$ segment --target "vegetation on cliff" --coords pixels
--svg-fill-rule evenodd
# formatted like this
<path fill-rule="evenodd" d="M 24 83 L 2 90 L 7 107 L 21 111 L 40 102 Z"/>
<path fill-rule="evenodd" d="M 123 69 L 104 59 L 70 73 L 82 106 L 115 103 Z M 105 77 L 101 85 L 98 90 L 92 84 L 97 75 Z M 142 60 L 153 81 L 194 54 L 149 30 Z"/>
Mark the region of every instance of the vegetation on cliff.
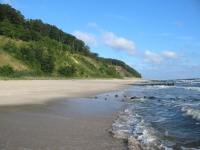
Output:
<path fill-rule="evenodd" d="M 58 77 L 62 76 L 67 77 L 103 77 L 107 78 L 136 77 L 141 78 L 141 74 L 140 74 L 134 69 L 127 65 L 123 62 L 119 60 L 114 59 L 110 59 L 99 57 L 99 55 L 90 51 L 90 47 L 81 40 L 70 34 L 66 33 L 54 25 L 44 23 L 40 20 L 25 19 L 21 13 L 10 6 L 6 4 L 0 4 L 0 72 L 0 76 L 20 77 L 23 76 L 51 76 Z"/>

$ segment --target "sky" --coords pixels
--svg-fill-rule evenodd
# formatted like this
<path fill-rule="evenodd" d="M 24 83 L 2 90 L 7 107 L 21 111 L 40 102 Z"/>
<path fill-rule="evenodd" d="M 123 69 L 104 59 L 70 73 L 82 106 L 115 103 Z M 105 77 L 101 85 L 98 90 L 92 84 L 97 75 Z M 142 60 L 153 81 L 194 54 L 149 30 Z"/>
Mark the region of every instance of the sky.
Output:
<path fill-rule="evenodd" d="M 35 0 L 0 0 L 0 3 L 8 4 L 22 13 L 26 19 L 40 19 L 44 22 L 56 26 L 65 32 L 71 34 L 84 41 L 89 46 L 91 51 L 99 54 L 99 57 L 112 58 L 121 60 L 141 73 L 143 78 L 148 79 L 165 79 L 200 78 L 200 0 L 117 0 Z"/>

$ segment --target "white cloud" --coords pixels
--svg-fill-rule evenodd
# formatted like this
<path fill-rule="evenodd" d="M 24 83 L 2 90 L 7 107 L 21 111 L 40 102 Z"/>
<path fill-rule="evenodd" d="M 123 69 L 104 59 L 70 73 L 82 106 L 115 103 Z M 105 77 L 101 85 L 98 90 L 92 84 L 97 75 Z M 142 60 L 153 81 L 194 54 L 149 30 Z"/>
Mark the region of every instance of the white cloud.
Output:
<path fill-rule="evenodd" d="M 161 58 L 158 54 L 150 52 L 151 51 L 145 51 L 145 56 L 144 61 L 148 63 L 152 63 L 159 64 L 163 61 L 162 56 Z"/>
<path fill-rule="evenodd" d="M 83 40 L 84 42 L 88 44 L 97 45 L 98 43 L 93 35 L 89 33 L 85 33 L 80 31 L 74 31 L 73 34 L 75 36 L 79 39 Z"/>
<path fill-rule="evenodd" d="M 103 34 L 103 43 L 108 46 L 109 46 L 113 49 L 117 51 L 124 51 L 130 55 L 135 55 L 136 53 L 136 47 L 134 42 L 126 39 L 122 37 L 118 37 L 112 32 L 104 31 Z"/>
<path fill-rule="evenodd" d="M 92 34 L 79 31 L 74 31 L 73 35 L 74 35 L 79 39 L 83 40 L 86 43 L 90 43 L 94 45 L 98 45 L 100 44 L 106 46 L 107 46 L 118 52 L 121 51 L 122 51 L 128 54 L 129 55 L 136 55 L 136 46 L 134 42 L 130 40 L 128 40 L 122 37 L 118 37 L 112 32 L 107 31 L 101 28 L 94 22 L 92 22 L 88 23 L 88 26 L 93 27 L 94 27 L 97 32 L 96 38 L 93 34 Z M 98 43 L 97 41 L 98 39 Z"/>
<path fill-rule="evenodd" d="M 175 59 L 179 57 L 173 52 L 169 51 L 165 51 L 161 53 L 166 57 L 172 59 L 170 58 Z"/>
<path fill-rule="evenodd" d="M 182 37 L 178 36 L 180 37 L 176 37 L 180 39 L 189 40 L 194 39 L 194 37 L 190 36 L 184 36 Z"/>

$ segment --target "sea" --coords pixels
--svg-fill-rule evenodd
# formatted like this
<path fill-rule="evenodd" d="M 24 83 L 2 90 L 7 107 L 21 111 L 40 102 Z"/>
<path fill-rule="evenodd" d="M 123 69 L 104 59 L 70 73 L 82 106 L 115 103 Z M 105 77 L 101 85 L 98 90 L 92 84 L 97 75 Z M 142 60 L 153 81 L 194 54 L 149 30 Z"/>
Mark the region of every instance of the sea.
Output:
<path fill-rule="evenodd" d="M 124 109 L 120 110 L 117 118 L 112 125 L 110 131 L 112 135 L 116 138 L 123 139 L 127 142 L 128 147 L 135 150 L 139 149 L 158 150 L 200 150 L 200 79 L 178 79 L 174 80 L 154 80 L 143 83 L 139 83 L 130 87 L 122 92 L 123 97 L 123 101 L 127 104 Z"/>

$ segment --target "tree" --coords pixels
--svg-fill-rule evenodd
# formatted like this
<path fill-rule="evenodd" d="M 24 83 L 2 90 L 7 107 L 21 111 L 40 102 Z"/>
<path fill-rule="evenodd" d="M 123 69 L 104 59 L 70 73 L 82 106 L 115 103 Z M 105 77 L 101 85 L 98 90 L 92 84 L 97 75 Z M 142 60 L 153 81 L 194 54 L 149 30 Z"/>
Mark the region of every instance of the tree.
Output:
<path fill-rule="evenodd" d="M 59 41 L 59 30 L 56 26 L 52 26 L 49 33 L 49 37 L 52 39 Z"/>
<path fill-rule="evenodd" d="M 40 33 L 44 32 L 43 31 L 43 29 L 44 23 L 39 19 L 35 19 L 37 20 L 30 20 L 30 21 L 32 24 L 31 28 L 32 27 L 31 29 Z"/>
<path fill-rule="evenodd" d="M 90 51 L 90 47 L 88 45 L 84 45 L 83 48 L 82 53 L 86 56 L 90 56 L 91 52 Z"/>
<path fill-rule="evenodd" d="M 10 23 L 8 19 L 6 19 L 0 22 L 0 33 L 1 35 L 5 35 L 7 37 L 15 38 L 16 36 L 16 29 L 14 25 Z"/>
<path fill-rule="evenodd" d="M 75 39 L 74 42 L 74 49 L 78 54 L 78 52 L 82 52 L 85 44 L 84 43 L 82 40 Z"/>
<path fill-rule="evenodd" d="M 13 8 L 7 4 L 0 4 L 0 21 L 6 20 L 6 19 L 11 23 L 17 26 L 22 25 L 24 22 L 24 16 L 19 12 L 21 11 L 18 11 Z"/>

